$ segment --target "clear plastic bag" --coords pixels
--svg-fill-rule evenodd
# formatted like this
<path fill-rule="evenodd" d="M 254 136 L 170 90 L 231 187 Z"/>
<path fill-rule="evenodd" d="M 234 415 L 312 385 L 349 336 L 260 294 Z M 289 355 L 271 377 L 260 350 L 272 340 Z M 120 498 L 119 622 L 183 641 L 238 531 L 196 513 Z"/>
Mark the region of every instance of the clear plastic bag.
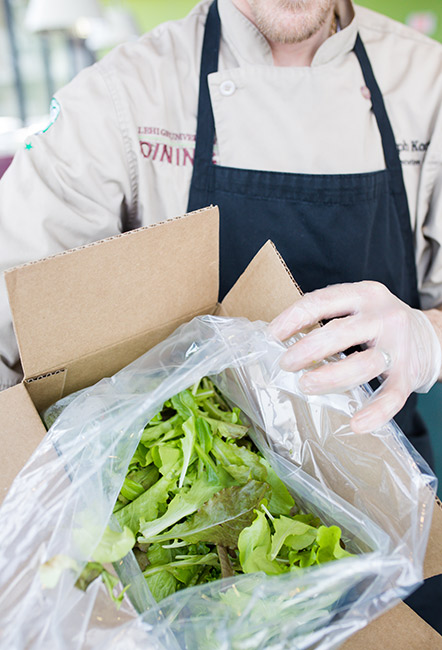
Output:
<path fill-rule="evenodd" d="M 264 323 L 204 315 L 177 329 L 173 335 L 112 377 L 78 394 L 65 408 L 14 483 L 0 511 L 1 583 L 0 594 L 1 648 L 74 649 L 78 648 L 227 649 L 335 648 L 351 634 L 411 592 L 422 579 L 422 567 L 432 515 L 436 478 L 393 423 L 369 435 L 355 435 L 348 425 L 353 411 L 371 395 L 367 387 L 339 395 L 307 397 L 297 388 L 300 374 L 281 371 L 278 361 L 286 346 L 270 338 Z M 145 424 L 169 398 L 208 374 L 228 400 L 240 407 L 253 428 L 251 436 L 289 488 L 300 506 L 326 523 L 340 525 L 346 548 L 357 556 L 284 575 L 247 574 L 181 591 L 156 604 L 131 552 L 115 568 L 123 584 L 131 584 L 118 612 L 98 579 L 83 593 L 73 585 L 101 538 Z M 43 587 L 38 567 L 55 558 L 67 565 L 54 588 Z"/>

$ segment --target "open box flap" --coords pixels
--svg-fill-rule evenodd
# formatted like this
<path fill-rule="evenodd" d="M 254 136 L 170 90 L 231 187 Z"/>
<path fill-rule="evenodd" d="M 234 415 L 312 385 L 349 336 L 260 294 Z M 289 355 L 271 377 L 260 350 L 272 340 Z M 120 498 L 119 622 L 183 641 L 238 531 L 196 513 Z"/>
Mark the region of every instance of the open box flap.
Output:
<path fill-rule="evenodd" d="M 273 243 L 269 239 L 252 260 L 244 272 L 223 300 L 219 311 L 221 315 L 245 317 L 252 321 L 257 320 L 270 321 L 302 295 L 301 291 Z"/>
<path fill-rule="evenodd" d="M 216 303 L 218 291 L 218 251 L 219 223 L 218 208 L 210 207 L 185 216 L 133 231 L 9 270 L 5 275 L 25 379 L 61 368 L 70 361 L 136 336 L 141 332 L 155 328 L 171 320 L 201 311 Z"/>

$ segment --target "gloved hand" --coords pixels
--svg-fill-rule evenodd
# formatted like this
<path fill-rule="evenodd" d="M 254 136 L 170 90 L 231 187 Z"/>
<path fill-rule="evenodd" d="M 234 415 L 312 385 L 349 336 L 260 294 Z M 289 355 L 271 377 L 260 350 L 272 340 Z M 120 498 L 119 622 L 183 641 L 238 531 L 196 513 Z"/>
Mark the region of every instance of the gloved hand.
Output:
<path fill-rule="evenodd" d="M 427 392 L 436 381 L 441 371 L 442 355 L 441 345 L 431 322 L 422 311 L 411 308 L 396 297 L 381 283 L 366 281 L 360 283 L 335 285 L 309 293 L 279 315 L 270 325 L 270 331 L 276 338 L 283 340 L 323 319 L 333 319 L 324 326 L 313 330 L 290 347 L 281 358 L 281 367 L 286 370 L 298 371 L 326 358 L 356 345 L 362 345 L 365 349 L 307 372 L 300 378 L 299 387 L 307 394 L 322 394 L 345 391 L 379 376 L 385 380 L 368 405 L 353 416 L 350 424 L 355 432 L 368 432 L 385 424 L 401 409 L 411 392 Z"/>

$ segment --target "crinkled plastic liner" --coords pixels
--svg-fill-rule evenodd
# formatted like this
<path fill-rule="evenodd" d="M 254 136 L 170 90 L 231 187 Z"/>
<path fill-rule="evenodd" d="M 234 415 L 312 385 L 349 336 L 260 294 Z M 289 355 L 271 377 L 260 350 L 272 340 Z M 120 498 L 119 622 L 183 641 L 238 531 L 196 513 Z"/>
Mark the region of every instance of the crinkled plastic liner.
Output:
<path fill-rule="evenodd" d="M 70 649 L 83 648 L 215 649 L 236 649 L 335 648 L 351 634 L 411 592 L 422 579 L 422 566 L 431 521 L 436 477 L 393 423 L 369 435 L 355 435 L 348 425 L 352 414 L 370 395 L 368 388 L 326 397 L 307 397 L 298 390 L 299 375 L 280 370 L 279 359 L 286 346 L 268 337 L 266 324 L 204 315 L 177 329 L 173 335 L 112 377 L 80 393 L 60 414 L 47 436 L 16 479 L 0 511 L 2 648 Z M 319 516 L 324 523 L 340 525 L 347 549 L 358 556 L 279 576 L 249 574 L 183 590 L 156 604 L 131 552 L 115 567 L 123 583 L 131 585 L 118 612 L 110 601 L 99 578 L 83 593 L 73 585 L 102 536 L 145 423 L 159 410 L 165 400 L 207 375 L 211 376 L 228 400 L 239 406 L 254 428 L 252 437 L 285 482 L 302 508 Z M 77 568 L 64 570 L 55 588 L 42 588 L 38 566 L 59 554 L 75 560 Z"/>

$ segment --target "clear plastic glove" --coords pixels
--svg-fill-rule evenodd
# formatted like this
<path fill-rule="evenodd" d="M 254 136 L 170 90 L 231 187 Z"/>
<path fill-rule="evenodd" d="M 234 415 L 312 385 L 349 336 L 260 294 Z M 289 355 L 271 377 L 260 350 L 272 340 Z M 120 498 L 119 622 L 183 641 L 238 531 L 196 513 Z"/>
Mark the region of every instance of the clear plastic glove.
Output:
<path fill-rule="evenodd" d="M 367 432 L 380 427 L 396 415 L 412 392 L 427 392 L 436 381 L 441 370 L 442 354 L 440 342 L 430 321 L 422 311 L 411 308 L 396 297 L 383 285 L 377 282 L 365 281 L 360 283 L 335 285 L 309 293 L 279 315 L 270 325 L 271 334 L 283 341 L 296 333 L 325 319 L 333 319 L 324 326 L 313 330 L 290 347 L 281 358 L 281 367 L 287 370 L 298 371 L 326 358 L 356 345 L 362 345 L 364 350 L 306 372 L 299 381 L 300 389 L 307 394 L 322 394 L 345 391 L 379 376 L 384 379 L 382 386 L 377 390 L 369 404 L 353 416 L 351 426 L 355 432 Z"/>

